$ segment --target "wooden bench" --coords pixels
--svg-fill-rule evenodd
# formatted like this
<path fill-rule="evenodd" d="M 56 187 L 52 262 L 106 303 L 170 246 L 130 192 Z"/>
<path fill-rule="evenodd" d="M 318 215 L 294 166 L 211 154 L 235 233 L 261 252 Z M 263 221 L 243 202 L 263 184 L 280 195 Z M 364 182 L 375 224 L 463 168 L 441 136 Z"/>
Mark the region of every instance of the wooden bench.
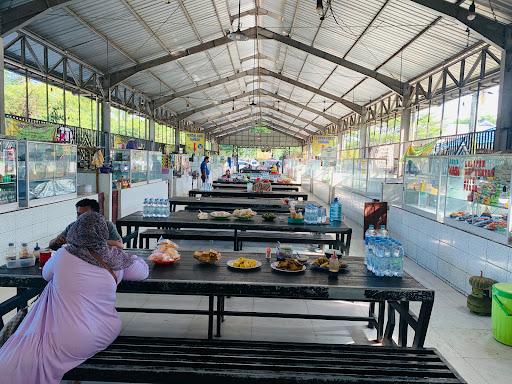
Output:
<path fill-rule="evenodd" d="M 106 349 L 66 374 L 63 379 L 69 380 L 147 383 L 239 384 L 244 383 L 280 384 L 315 383 L 389 384 L 394 383 L 466 383 L 463 379 L 446 363 L 436 350 L 355 345 L 317 344 L 244 341 L 126 337 L 122 336 Z"/>
<path fill-rule="evenodd" d="M 345 248 L 342 242 L 331 236 L 323 234 L 292 233 L 284 232 L 256 232 L 252 231 L 250 232 L 240 232 L 238 235 L 238 249 L 242 251 L 243 243 L 244 241 L 251 242 L 262 242 L 270 243 L 275 242 L 305 244 L 311 244 L 328 245 L 340 250 L 345 251 Z"/>
<path fill-rule="evenodd" d="M 159 229 L 149 229 L 139 234 L 139 247 L 149 249 L 149 239 L 158 239 L 161 237 L 165 239 L 178 240 L 206 240 L 229 241 L 234 241 L 234 235 L 233 231 L 223 231 L 191 230 L 160 229 Z"/>

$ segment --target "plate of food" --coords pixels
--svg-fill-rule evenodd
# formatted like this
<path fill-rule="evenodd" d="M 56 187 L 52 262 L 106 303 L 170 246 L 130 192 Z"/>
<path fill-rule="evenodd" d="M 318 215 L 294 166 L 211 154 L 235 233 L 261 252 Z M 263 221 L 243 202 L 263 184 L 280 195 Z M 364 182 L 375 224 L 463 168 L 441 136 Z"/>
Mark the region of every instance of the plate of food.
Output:
<path fill-rule="evenodd" d="M 315 260 L 311 262 L 311 269 L 316 270 L 328 272 L 329 270 L 329 260 L 326 256 L 322 256 L 315 259 Z M 340 260 L 339 262 L 339 266 L 340 270 L 345 269 L 346 269 L 348 265 L 347 264 L 346 262 Z"/>
<path fill-rule="evenodd" d="M 229 219 L 230 216 L 231 218 L 231 214 L 230 212 L 222 211 L 213 211 L 215 212 L 211 212 L 210 215 L 213 219 L 218 220 L 225 220 Z"/>
<path fill-rule="evenodd" d="M 271 212 L 267 212 L 262 214 L 262 217 L 264 221 L 271 222 L 275 221 L 275 220 L 277 217 L 277 215 Z"/>
<path fill-rule="evenodd" d="M 282 261 L 278 261 L 271 263 L 271 268 L 277 271 L 289 273 L 298 273 L 302 272 L 306 270 L 306 265 L 304 265 L 299 261 L 295 259 L 286 259 Z"/>
<path fill-rule="evenodd" d="M 250 220 L 255 216 L 258 214 L 250 208 L 247 209 L 235 209 L 233 212 L 233 216 L 238 219 L 241 220 Z"/>
<path fill-rule="evenodd" d="M 160 240 L 157 247 L 153 252 L 147 259 L 157 265 L 170 265 L 175 263 L 179 261 L 181 257 L 178 251 L 178 247 L 173 241 L 167 240 Z"/>
<path fill-rule="evenodd" d="M 221 254 L 219 251 L 212 249 L 208 249 L 210 250 L 198 250 L 194 252 L 193 257 L 201 263 L 206 264 L 213 264 L 221 260 Z"/>
<path fill-rule="evenodd" d="M 251 270 L 256 269 L 261 267 L 262 263 L 254 259 L 252 259 L 244 257 L 239 257 L 239 258 L 227 261 L 227 265 L 231 268 L 241 270 Z"/>

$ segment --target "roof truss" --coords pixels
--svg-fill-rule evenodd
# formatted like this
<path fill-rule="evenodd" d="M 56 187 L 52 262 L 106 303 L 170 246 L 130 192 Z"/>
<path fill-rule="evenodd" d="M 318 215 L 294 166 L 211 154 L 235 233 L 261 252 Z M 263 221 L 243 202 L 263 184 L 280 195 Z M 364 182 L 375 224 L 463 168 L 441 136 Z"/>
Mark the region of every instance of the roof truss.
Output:
<path fill-rule="evenodd" d="M 380 82 L 399 94 L 403 94 L 408 87 L 407 84 L 380 73 L 326 52 L 295 40 L 289 37 L 278 34 L 264 28 L 258 27 L 253 27 L 243 31 L 245 35 L 252 39 L 259 38 L 271 39 L 303 51 L 369 77 L 373 78 Z M 141 71 L 145 70 L 189 56 L 196 53 L 203 52 L 208 50 L 231 42 L 226 35 L 223 37 L 199 44 L 184 50 L 172 52 L 167 55 L 135 65 L 129 67 L 109 74 L 104 85 L 110 87 L 118 83 L 123 81 Z"/>
<path fill-rule="evenodd" d="M 279 124 L 272 122 L 266 122 L 269 128 L 299 140 L 305 140 L 307 137 L 294 132 L 290 132 L 290 130 L 283 126 Z M 221 131 L 214 135 L 215 136 L 220 138 L 221 137 L 237 133 L 254 127 L 255 126 L 254 122 L 249 122 L 237 127 L 230 127 Z"/>
<path fill-rule="evenodd" d="M 262 114 L 257 113 L 245 115 L 237 119 L 219 123 L 219 127 L 222 126 L 238 123 L 246 120 L 250 118 L 267 118 L 279 123 L 285 124 L 289 127 L 293 127 L 297 129 L 302 130 L 309 134 L 313 134 L 316 132 L 308 130 L 301 126 L 296 125 L 288 121 L 282 119 L 270 113 L 264 113 Z M 220 128 L 216 127 L 212 128 L 206 128 L 205 131 L 211 133 L 215 134 L 215 132 Z"/>
<path fill-rule="evenodd" d="M 354 112 L 362 115 L 362 106 L 337 96 L 301 82 L 287 77 L 281 74 L 260 67 L 255 69 L 251 69 L 246 71 L 240 72 L 234 75 L 223 78 L 169 95 L 158 98 L 155 101 L 155 106 L 160 107 L 179 97 L 183 97 L 190 94 L 201 91 L 239 79 L 246 76 L 269 76 L 298 87 L 318 95 L 322 96 L 340 103 Z"/>

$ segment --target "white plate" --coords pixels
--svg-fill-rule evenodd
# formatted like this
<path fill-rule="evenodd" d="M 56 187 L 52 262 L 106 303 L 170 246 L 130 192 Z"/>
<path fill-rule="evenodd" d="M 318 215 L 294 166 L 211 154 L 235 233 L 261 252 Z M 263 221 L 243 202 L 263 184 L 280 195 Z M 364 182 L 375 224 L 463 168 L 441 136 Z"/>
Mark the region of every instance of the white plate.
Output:
<path fill-rule="evenodd" d="M 256 260 L 256 266 L 251 268 L 242 268 L 234 266 L 233 263 L 237 260 L 235 259 L 227 261 L 227 265 L 231 268 L 241 270 L 251 270 L 259 268 L 263 265 L 262 264 L 261 262 Z"/>
<path fill-rule="evenodd" d="M 214 218 L 226 218 L 231 216 L 231 213 L 227 212 L 220 211 L 210 212 L 210 216 Z"/>
<path fill-rule="evenodd" d="M 283 269 L 278 268 L 277 266 L 278 262 L 272 262 L 271 264 L 271 268 L 275 270 L 280 272 L 291 273 L 300 273 L 306 270 L 307 269 L 306 265 L 304 265 L 302 266 L 302 270 L 294 271 Z"/>

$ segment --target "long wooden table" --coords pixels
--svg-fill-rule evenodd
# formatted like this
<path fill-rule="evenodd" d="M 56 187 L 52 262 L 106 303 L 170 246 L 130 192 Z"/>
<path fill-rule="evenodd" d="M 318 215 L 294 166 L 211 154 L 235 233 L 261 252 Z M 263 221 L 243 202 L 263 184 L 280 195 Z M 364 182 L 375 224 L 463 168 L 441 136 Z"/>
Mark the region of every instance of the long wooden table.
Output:
<path fill-rule="evenodd" d="M 189 196 L 195 196 L 197 195 L 215 197 L 219 197 L 252 198 L 286 198 L 297 199 L 302 198 L 305 202 L 308 198 L 308 194 L 304 192 L 288 191 L 280 191 L 258 192 L 248 192 L 243 190 L 223 189 L 216 189 L 209 191 L 205 191 L 198 189 L 193 189 L 189 191 Z"/>
<path fill-rule="evenodd" d="M 198 199 L 195 197 L 173 197 L 169 199 L 171 208 L 171 212 L 175 212 L 177 205 L 200 207 L 215 207 L 219 209 L 230 210 L 238 208 L 250 208 L 257 211 L 265 211 L 270 209 L 273 211 L 279 210 L 283 212 L 288 212 L 289 208 L 288 204 L 284 204 L 282 199 L 260 198 L 234 198 L 212 197 L 202 197 Z M 297 202 L 296 207 L 299 208 L 304 208 L 304 203 Z M 310 202 L 315 203 L 315 200 Z"/>
<path fill-rule="evenodd" d="M 240 184 L 225 184 L 214 182 L 213 183 L 212 185 L 214 189 L 246 189 L 246 184 L 248 183 Z M 287 185 L 273 184 L 272 187 L 272 191 L 295 191 L 299 192 L 300 188 L 299 186 L 291 186 Z"/>
<path fill-rule="evenodd" d="M 231 180 L 217 179 L 214 183 L 226 185 L 230 185 L 234 184 L 245 185 L 247 184 L 247 181 L 235 180 Z M 302 183 L 286 182 L 279 182 L 271 181 L 271 183 L 274 187 L 274 185 L 291 186 L 295 186 L 300 187 Z"/>
<path fill-rule="evenodd" d="M 217 315 L 217 334 L 220 335 L 222 318 L 233 316 L 253 316 L 357 321 L 364 322 L 377 329 L 377 341 L 383 341 L 387 344 L 393 344 L 392 336 L 395 326 L 395 313 L 399 312 L 399 346 L 408 346 L 407 331 L 409 325 L 415 332 L 412 346 L 419 348 L 423 347 L 434 299 L 434 291 L 424 287 L 410 276 L 406 274 L 401 278 L 391 278 L 377 277 L 366 270 L 362 258 L 350 257 L 345 259 L 349 267 L 335 279 L 329 279 L 327 273 L 310 270 L 297 274 L 283 273 L 272 270 L 262 254 L 242 254 L 262 261 L 262 268 L 252 271 L 241 271 L 229 269 L 225 264 L 227 260 L 238 257 L 241 253 L 224 253 L 222 261 L 217 265 L 206 265 L 198 263 L 192 256 L 192 252 L 183 251 L 181 262 L 170 266 L 155 266 L 149 262 L 150 274 L 147 280 L 136 282 L 123 281 L 119 284 L 118 292 L 141 294 L 196 295 L 209 297 L 208 310 L 195 310 L 147 308 L 124 308 L 119 311 L 132 312 L 199 314 L 208 315 L 208 337 L 213 338 L 214 316 Z M 225 297 L 250 297 L 322 300 L 338 300 L 370 302 L 369 316 L 346 316 L 341 313 L 336 315 L 242 312 L 226 310 L 224 306 Z M 0 287 L 17 287 L 17 294 L 0 304 L 0 318 L 13 309 L 26 307 L 28 299 L 38 294 L 46 284 L 38 267 L 11 269 L 1 266 L 0 271 Z M 418 317 L 409 311 L 409 303 L 413 301 L 421 302 L 421 307 Z M 146 258 L 150 251 L 136 250 L 127 250 Z M 386 305 L 388 310 L 387 321 L 384 315 L 384 309 Z M 375 314 L 375 303 L 379 303 L 379 311 Z M 215 309 L 215 297 L 218 303 Z"/>
<path fill-rule="evenodd" d="M 182 211 L 178 211 L 165 218 L 151 218 L 143 217 L 142 212 L 137 212 L 116 220 L 116 225 L 119 233 L 123 235 L 123 227 L 126 227 L 126 235 L 132 234 L 132 230 L 138 231 L 141 228 L 180 228 L 213 229 L 234 230 L 234 238 L 235 250 L 238 250 L 238 235 L 239 231 L 264 231 L 287 232 L 309 233 L 334 234 L 338 242 L 342 244 L 348 254 L 351 241 L 352 229 L 342 222 L 321 225 L 311 224 L 292 224 L 288 223 L 288 215 L 278 214 L 276 220 L 273 222 L 264 221 L 260 215 L 255 216 L 252 220 L 240 220 L 232 217 L 227 220 L 215 220 L 210 218 L 206 220 L 199 220 L 196 212 Z M 284 232 L 282 240 L 286 242 L 286 235 Z M 198 231 L 198 239 L 201 239 L 201 235 Z"/>

